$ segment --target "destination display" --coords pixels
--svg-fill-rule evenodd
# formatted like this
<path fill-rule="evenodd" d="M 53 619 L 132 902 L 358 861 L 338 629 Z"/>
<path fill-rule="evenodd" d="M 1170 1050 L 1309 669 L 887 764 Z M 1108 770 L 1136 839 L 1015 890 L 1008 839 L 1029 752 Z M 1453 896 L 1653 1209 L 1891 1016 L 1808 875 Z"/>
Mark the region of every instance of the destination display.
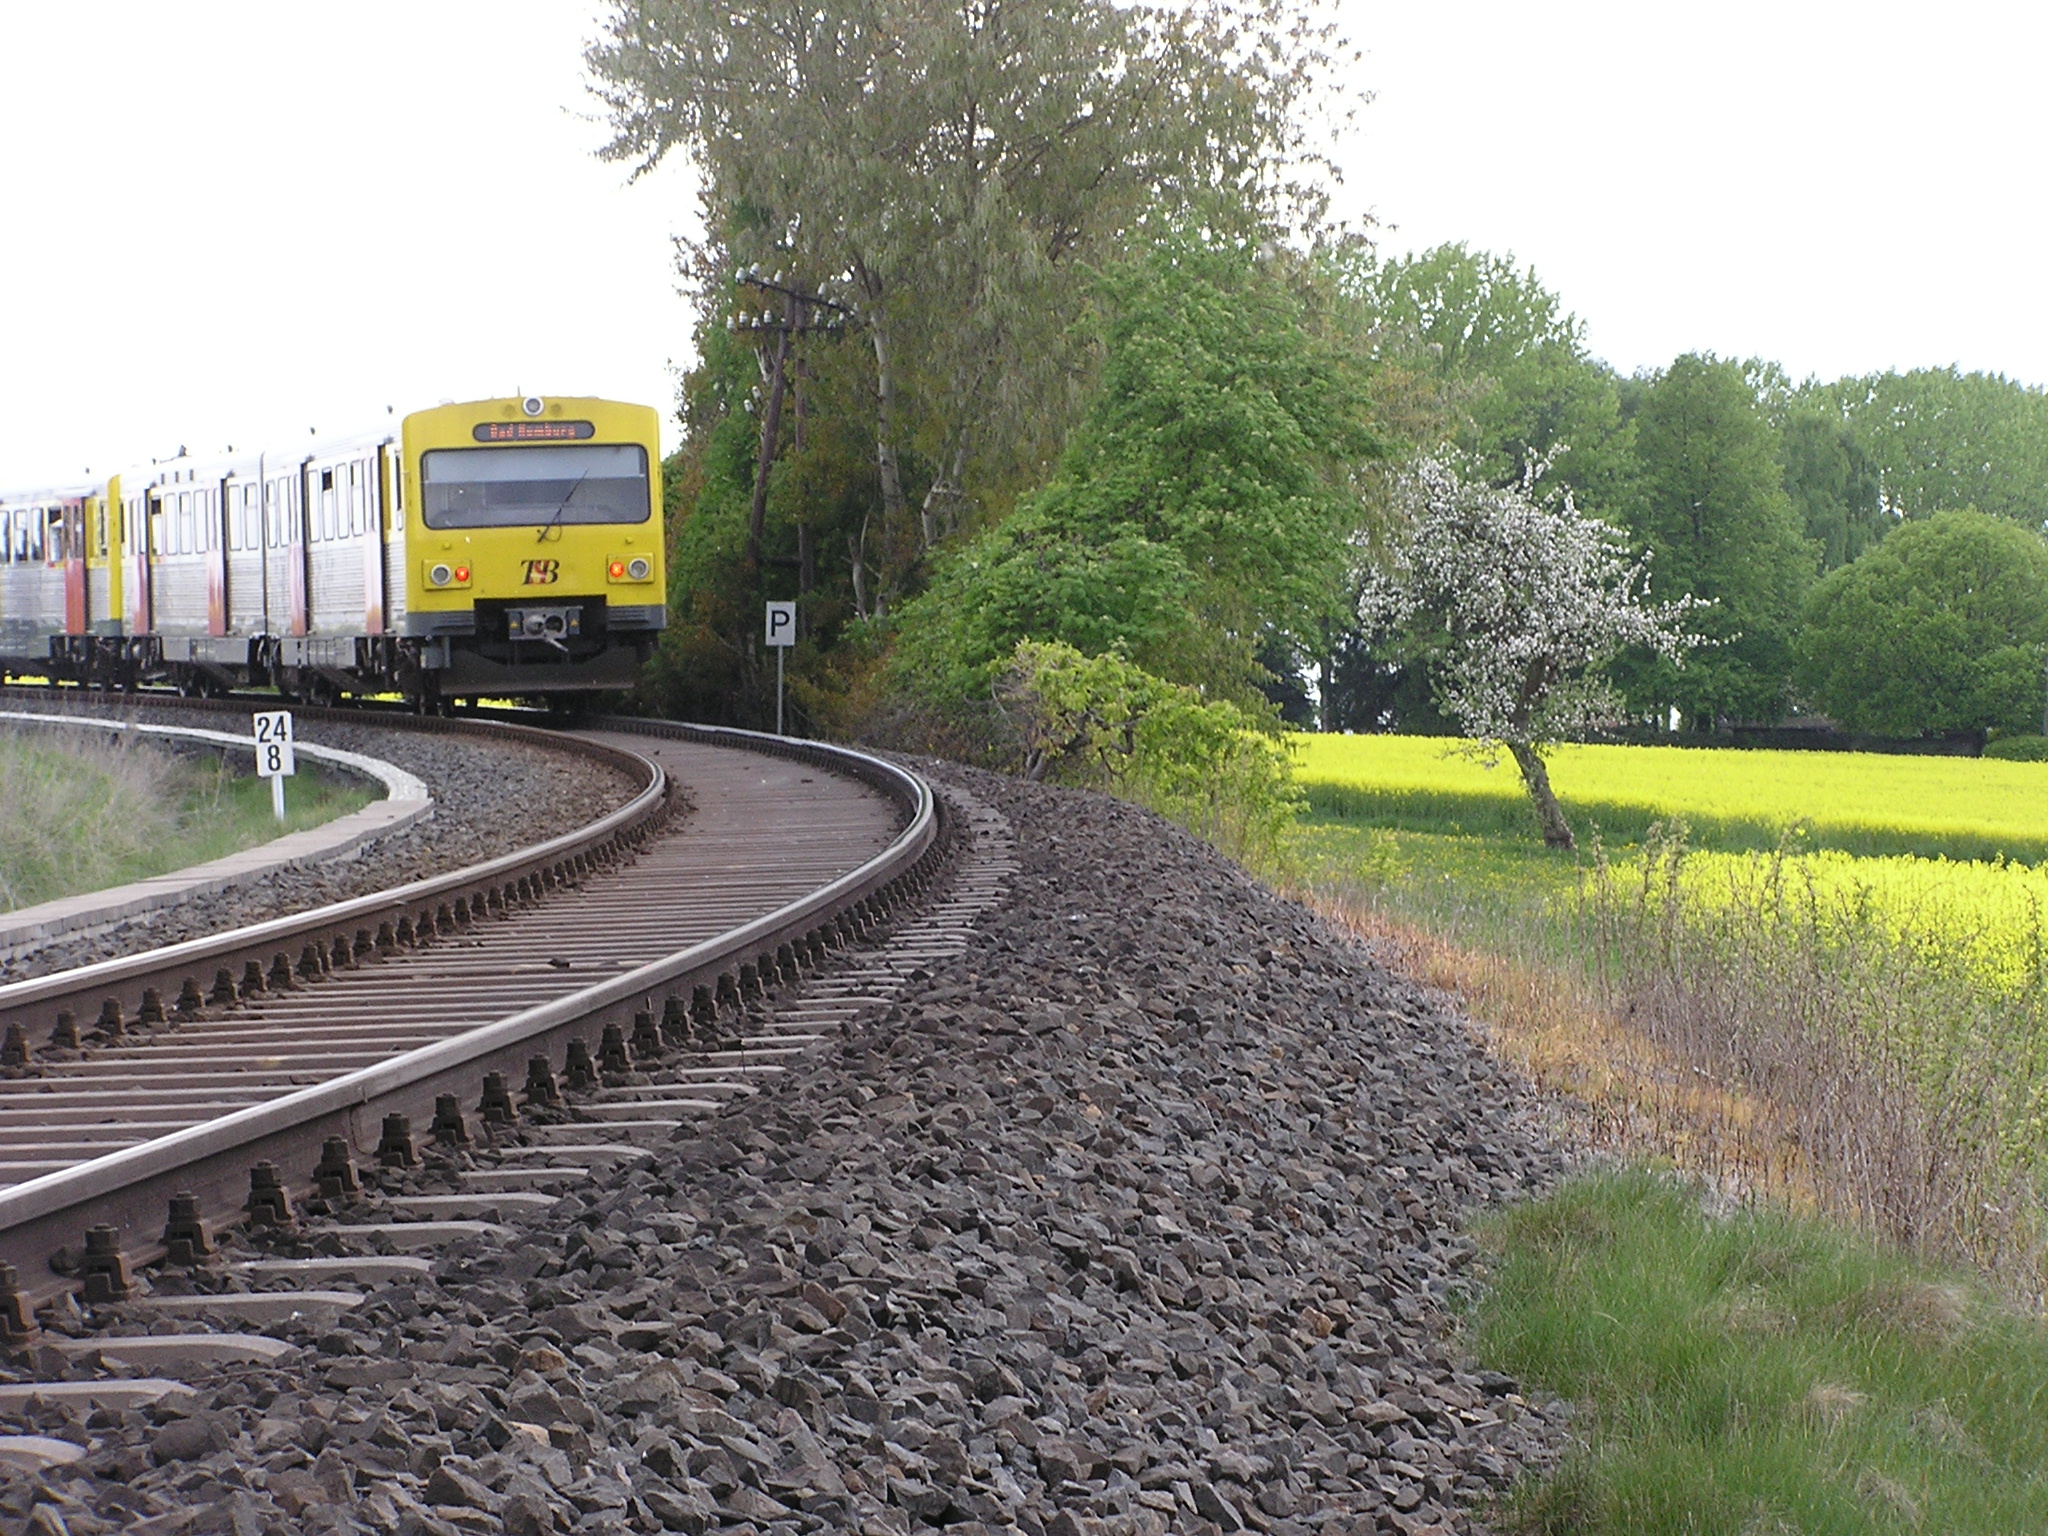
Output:
<path fill-rule="evenodd" d="M 594 424 L 588 421 L 520 421 L 478 423 L 472 428 L 475 441 L 490 443 L 580 440 L 592 438 L 595 434 Z"/>

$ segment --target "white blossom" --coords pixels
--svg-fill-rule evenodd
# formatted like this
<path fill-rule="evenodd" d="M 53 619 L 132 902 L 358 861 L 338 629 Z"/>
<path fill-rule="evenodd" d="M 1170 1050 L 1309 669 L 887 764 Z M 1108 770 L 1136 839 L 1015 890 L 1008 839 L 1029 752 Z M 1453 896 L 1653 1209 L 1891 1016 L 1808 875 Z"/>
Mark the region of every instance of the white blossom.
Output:
<path fill-rule="evenodd" d="M 1617 702 L 1599 669 L 1622 647 L 1636 643 L 1676 662 L 1699 641 L 1681 622 L 1698 600 L 1650 601 L 1648 558 L 1631 560 L 1619 532 L 1576 509 L 1568 492 L 1540 502 L 1533 489 L 1540 465 L 1519 486 L 1499 487 L 1463 478 L 1452 461 L 1428 457 L 1400 476 L 1393 502 L 1402 521 L 1387 557 L 1364 581 L 1358 610 L 1369 631 L 1403 634 L 1427 656 L 1440 707 L 1481 743 L 1526 747 L 1560 739 L 1617 718 Z"/>

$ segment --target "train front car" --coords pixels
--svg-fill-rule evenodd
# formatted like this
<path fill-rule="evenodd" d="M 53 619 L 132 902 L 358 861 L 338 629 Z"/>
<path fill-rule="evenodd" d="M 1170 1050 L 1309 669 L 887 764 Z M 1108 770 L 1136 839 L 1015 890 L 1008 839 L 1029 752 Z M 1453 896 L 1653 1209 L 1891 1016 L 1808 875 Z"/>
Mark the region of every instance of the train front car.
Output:
<path fill-rule="evenodd" d="M 417 664 L 422 695 L 441 698 L 557 695 L 631 687 L 666 623 L 658 418 L 653 408 L 586 398 L 525 398 L 438 407 L 406 416 L 402 432 L 405 487 L 404 606 L 390 620 Z"/>

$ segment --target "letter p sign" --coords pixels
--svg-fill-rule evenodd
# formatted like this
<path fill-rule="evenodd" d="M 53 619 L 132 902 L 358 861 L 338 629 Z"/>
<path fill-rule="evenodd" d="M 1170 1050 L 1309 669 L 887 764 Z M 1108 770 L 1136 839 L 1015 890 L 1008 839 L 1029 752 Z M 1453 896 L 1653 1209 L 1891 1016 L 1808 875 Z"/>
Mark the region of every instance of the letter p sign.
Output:
<path fill-rule="evenodd" d="M 770 601 L 766 603 L 765 627 L 765 640 L 768 647 L 789 647 L 795 645 L 797 605 L 793 602 L 779 601 Z"/>

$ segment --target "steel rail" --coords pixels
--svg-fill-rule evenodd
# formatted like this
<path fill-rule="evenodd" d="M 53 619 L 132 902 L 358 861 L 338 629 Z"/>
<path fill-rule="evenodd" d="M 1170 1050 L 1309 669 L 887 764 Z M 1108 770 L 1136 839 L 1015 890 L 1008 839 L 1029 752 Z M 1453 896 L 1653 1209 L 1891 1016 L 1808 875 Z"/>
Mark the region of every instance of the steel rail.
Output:
<path fill-rule="evenodd" d="M 241 1208 L 256 1163 L 274 1163 L 295 1193 L 314 1191 L 313 1169 L 326 1139 L 341 1136 L 356 1153 L 372 1156 L 392 1126 L 424 1122 L 445 1094 L 471 1101 L 487 1073 L 517 1083 L 537 1056 L 561 1061 L 570 1040 L 651 1013 L 700 1006 L 706 997 L 727 994 L 746 973 L 787 974 L 791 954 L 812 958 L 885 917 L 904 896 L 925 889 L 946 853 L 949 829 L 929 786 L 916 774 L 865 752 L 723 728 L 639 720 L 612 720 L 605 729 L 734 748 L 796 760 L 860 781 L 896 803 L 903 820 L 892 842 L 858 866 L 768 913 L 586 988 L 296 1091 L 0 1191 L 0 1259 L 15 1265 L 29 1297 L 47 1296 L 67 1284 L 44 1267 L 54 1253 L 76 1248 L 89 1226 L 114 1226 L 130 1259 L 148 1261 L 164 1252 L 157 1235 L 173 1194 L 193 1194 L 215 1222 Z"/>

